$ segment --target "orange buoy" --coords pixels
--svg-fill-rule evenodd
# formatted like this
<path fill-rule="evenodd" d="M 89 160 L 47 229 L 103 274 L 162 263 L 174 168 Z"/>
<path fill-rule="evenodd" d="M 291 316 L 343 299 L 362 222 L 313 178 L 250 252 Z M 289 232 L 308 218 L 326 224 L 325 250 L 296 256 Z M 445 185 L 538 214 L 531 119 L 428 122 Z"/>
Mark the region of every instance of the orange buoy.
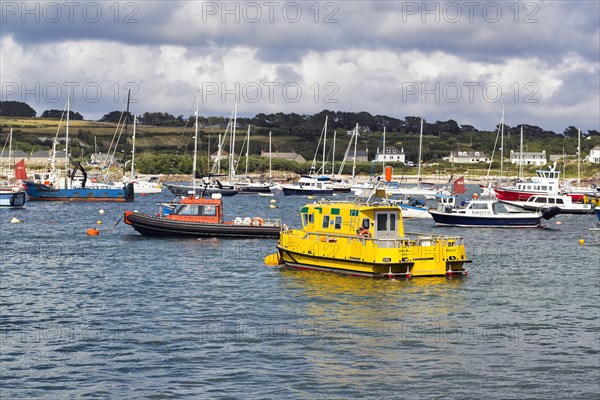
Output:
<path fill-rule="evenodd" d="M 91 236 L 95 236 L 99 235 L 99 230 L 96 228 L 89 228 L 87 231 L 87 235 Z"/>
<path fill-rule="evenodd" d="M 386 166 L 385 169 L 385 180 L 388 182 L 390 182 L 392 179 L 393 168 L 390 166 Z"/>

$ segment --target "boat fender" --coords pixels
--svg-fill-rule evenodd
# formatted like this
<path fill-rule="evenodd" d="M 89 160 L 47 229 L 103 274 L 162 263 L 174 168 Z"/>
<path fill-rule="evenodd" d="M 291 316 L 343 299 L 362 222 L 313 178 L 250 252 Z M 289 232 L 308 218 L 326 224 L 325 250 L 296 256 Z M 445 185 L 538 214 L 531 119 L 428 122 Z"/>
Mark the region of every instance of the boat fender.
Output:
<path fill-rule="evenodd" d="M 254 226 L 262 226 L 264 221 L 263 220 L 263 219 L 259 217 L 256 217 L 251 220 L 251 225 Z"/>

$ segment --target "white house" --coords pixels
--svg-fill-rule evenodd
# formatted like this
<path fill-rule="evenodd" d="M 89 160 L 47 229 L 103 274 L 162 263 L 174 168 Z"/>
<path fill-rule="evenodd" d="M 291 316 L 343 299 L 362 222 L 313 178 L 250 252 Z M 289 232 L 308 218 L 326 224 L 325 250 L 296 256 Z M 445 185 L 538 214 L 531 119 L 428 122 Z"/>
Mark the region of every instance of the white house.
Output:
<path fill-rule="evenodd" d="M 510 155 L 510 159 L 512 164 L 523 165 L 532 165 L 541 166 L 546 164 L 547 162 L 545 150 L 541 152 L 523 152 L 521 155 L 521 159 L 519 156 L 520 152 L 511 150 Z"/>
<path fill-rule="evenodd" d="M 600 163 L 600 146 L 596 146 L 590 150 L 590 153 L 588 157 L 588 161 L 591 163 Z"/>
<path fill-rule="evenodd" d="M 491 161 L 488 157 L 484 152 L 476 151 L 459 151 L 455 152 L 451 152 L 449 157 L 444 157 L 443 160 L 454 163 L 463 164 L 473 164 L 481 162 L 489 163 Z"/>
<path fill-rule="evenodd" d="M 399 150 L 399 149 L 391 146 L 387 146 L 383 152 L 377 154 L 375 161 L 378 162 L 400 162 L 405 163 L 405 154 L 403 148 Z"/>

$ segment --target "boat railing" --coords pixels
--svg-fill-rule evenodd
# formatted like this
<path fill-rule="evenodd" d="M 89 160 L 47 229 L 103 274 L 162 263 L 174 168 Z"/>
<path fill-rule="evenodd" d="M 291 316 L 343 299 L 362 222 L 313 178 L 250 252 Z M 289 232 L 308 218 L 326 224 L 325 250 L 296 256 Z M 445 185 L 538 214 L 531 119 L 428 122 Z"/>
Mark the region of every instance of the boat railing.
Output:
<path fill-rule="evenodd" d="M 375 238 L 367 236 L 352 235 L 339 233 L 313 232 L 308 232 L 300 230 L 290 230 L 284 229 L 284 234 L 299 235 L 302 240 L 313 237 L 315 242 L 335 242 L 341 239 L 357 239 L 367 243 L 371 242 L 374 246 L 385 248 L 392 248 L 410 246 L 433 246 L 441 242 L 442 245 L 450 247 L 455 246 L 460 246 L 464 244 L 464 238 L 459 236 L 449 236 L 435 235 L 423 233 L 405 233 L 405 236 L 401 238 Z"/>

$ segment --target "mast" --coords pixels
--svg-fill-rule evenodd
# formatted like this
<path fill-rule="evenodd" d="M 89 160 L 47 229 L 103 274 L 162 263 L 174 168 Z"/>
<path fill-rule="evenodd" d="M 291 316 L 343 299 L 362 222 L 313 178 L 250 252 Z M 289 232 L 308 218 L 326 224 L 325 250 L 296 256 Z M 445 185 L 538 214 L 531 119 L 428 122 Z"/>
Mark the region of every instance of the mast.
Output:
<path fill-rule="evenodd" d="M 131 89 L 128 90 L 127 104 L 126 109 L 124 126 L 125 130 L 125 141 L 123 155 L 123 167 L 124 165 L 123 175 L 125 175 L 125 168 L 127 151 L 126 146 L 127 146 L 128 126 L 129 115 L 130 95 Z M 115 145 L 115 151 L 117 147 L 117 142 Z M 107 173 L 108 175 L 108 170 Z"/>
<path fill-rule="evenodd" d="M 578 127 L 578 142 L 577 153 L 578 169 L 577 184 L 579 188 L 581 185 L 580 173 L 581 149 L 581 139 L 580 130 Z"/>
<path fill-rule="evenodd" d="M 384 125 L 383 136 L 383 148 L 382 167 L 382 174 L 386 175 L 385 174 L 385 156 L 386 138 L 386 128 Z"/>
<path fill-rule="evenodd" d="M 504 107 L 502 108 L 501 129 L 501 133 L 500 154 L 500 180 L 502 180 L 503 176 L 503 165 L 504 155 L 503 157 L 504 151 L 504 147 L 503 145 L 504 141 L 503 137 L 504 131 L 504 117 L 505 119 L 504 112 Z"/>
<path fill-rule="evenodd" d="M 207 171 L 210 171 L 210 131 L 208 134 L 208 139 L 207 156 Z"/>
<path fill-rule="evenodd" d="M 65 170 L 66 172 L 68 168 L 68 154 L 69 136 L 69 132 L 70 110 L 70 99 L 71 89 L 69 85 L 69 89 L 67 103 L 67 112 L 66 127 L 65 148 L 65 158 L 64 162 Z"/>
<path fill-rule="evenodd" d="M 332 178 L 335 177 L 335 153 L 336 137 L 336 133 L 338 133 L 334 130 L 333 146 L 332 153 L 332 171 L 331 169 L 332 174 Z"/>
<path fill-rule="evenodd" d="M 355 129 L 355 133 L 354 152 L 353 161 L 352 176 L 354 179 L 355 175 L 356 159 L 357 146 L 358 128 L 358 124 L 357 122 Z"/>
<path fill-rule="evenodd" d="M 198 132 L 198 125 L 199 103 L 199 94 L 197 91 L 196 98 L 195 123 L 194 144 L 193 162 L 192 171 L 192 186 L 195 191 L 196 186 L 196 182 L 197 158 L 197 154 Z"/>
<path fill-rule="evenodd" d="M 521 123 L 520 140 L 520 144 L 519 159 L 519 163 L 518 178 L 521 179 L 522 179 L 522 174 L 523 154 L 523 126 Z"/>
<path fill-rule="evenodd" d="M 137 115 L 134 115 L 133 125 L 132 142 L 132 148 L 131 169 L 131 178 L 133 179 L 135 175 L 135 168 L 134 164 L 135 160 L 135 145 L 136 131 Z"/>
<path fill-rule="evenodd" d="M 418 185 L 420 185 L 421 179 L 421 168 L 422 148 L 422 144 L 423 130 L 424 120 L 425 119 L 421 118 L 420 131 L 419 147 L 418 158 Z"/>
<path fill-rule="evenodd" d="M 12 126 L 10 130 L 9 141 L 9 165 L 10 167 L 14 167 L 14 153 L 12 149 L 13 127 L 12 129 Z"/>
<path fill-rule="evenodd" d="M 272 149 L 271 134 L 271 130 L 269 133 L 269 179 L 271 182 L 272 178 Z"/>
<path fill-rule="evenodd" d="M 246 142 L 246 149 L 245 158 L 246 156 L 245 165 L 245 176 L 247 179 L 248 171 L 248 165 L 249 149 L 250 131 L 250 125 L 248 125 L 247 135 Z"/>
<path fill-rule="evenodd" d="M 235 144 L 235 140 L 237 113 L 237 100 L 234 109 L 234 114 L 233 123 L 232 134 L 230 138 L 230 145 L 229 166 L 229 183 L 233 182 L 234 174 L 234 162 Z"/>
<path fill-rule="evenodd" d="M 324 139 L 323 143 L 322 160 L 322 167 L 323 173 L 324 175 L 326 174 L 325 161 L 326 163 L 325 157 L 326 145 L 327 131 L 328 117 L 326 114 L 326 117 L 324 127 Z"/>
<path fill-rule="evenodd" d="M 219 132 L 218 139 L 218 148 L 216 160 L 217 166 L 217 175 L 220 175 L 220 170 L 221 156 L 222 148 L 221 135 Z M 214 165 L 213 163 L 213 167 L 214 169 Z"/>

